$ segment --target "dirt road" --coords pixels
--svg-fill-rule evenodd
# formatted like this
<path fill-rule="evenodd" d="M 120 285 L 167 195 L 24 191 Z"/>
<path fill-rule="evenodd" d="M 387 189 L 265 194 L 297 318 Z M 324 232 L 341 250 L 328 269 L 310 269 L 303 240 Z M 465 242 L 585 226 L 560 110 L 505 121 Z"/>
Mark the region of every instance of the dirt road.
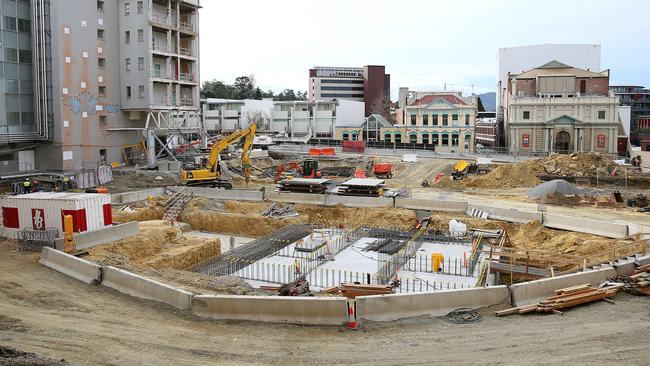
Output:
<path fill-rule="evenodd" d="M 37 264 L 37 255 L 13 255 L 7 242 L 0 242 L 0 343 L 78 365 L 139 365 L 278 364 L 491 364 L 608 364 L 645 365 L 650 355 L 647 338 L 650 331 L 650 301 L 646 298 L 618 295 L 615 305 L 599 303 L 568 311 L 564 316 L 550 315 L 536 315 L 495 318 L 489 310 L 483 311 L 484 321 L 474 325 L 453 325 L 436 318 L 423 317 L 385 324 L 381 323 L 365 324 L 364 330 L 351 332 L 335 327 L 319 327 L 238 322 L 217 322 L 203 320 L 182 312 L 150 302 L 140 301 L 102 287 L 86 285 Z"/>

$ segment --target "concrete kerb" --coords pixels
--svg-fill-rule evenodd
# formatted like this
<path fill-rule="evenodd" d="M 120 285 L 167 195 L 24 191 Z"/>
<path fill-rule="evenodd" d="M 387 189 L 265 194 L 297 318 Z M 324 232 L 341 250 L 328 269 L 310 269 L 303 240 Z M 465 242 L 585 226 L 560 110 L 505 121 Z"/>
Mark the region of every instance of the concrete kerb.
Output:
<path fill-rule="evenodd" d="M 400 319 L 424 315 L 439 316 L 444 315 L 456 309 L 464 307 L 469 308 L 480 308 L 509 302 L 509 294 L 507 286 L 493 286 L 491 287 L 442 291 L 426 293 L 399 294 L 364 296 L 356 298 L 357 310 L 357 316 L 362 319 L 374 321 L 392 321 Z"/>
<path fill-rule="evenodd" d="M 113 194 L 111 194 L 111 204 L 123 204 L 135 202 L 145 200 L 150 196 L 156 197 L 164 195 L 166 188 L 161 187 L 143 190 Z"/>
<path fill-rule="evenodd" d="M 39 262 L 40 264 L 76 279 L 87 284 L 99 284 L 102 280 L 102 267 L 95 263 L 90 262 L 48 247 L 44 247 Z"/>
<path fill-rule="evenodd" d="M 173 306 L 180 309 L 188 310 L 191 308 L 193 293 L 173 287 L 169 285 L 143 277 L 139 275 L 117 268 L 110 266 L 104 266 L 103 269 L 102 285 L 111 288 L 128 295 L 144 299 L 152 300 Z"/>
<path fill-rule="evenodd" d="M 74 237 L 76 249 L 87 249 L 102 244 L 118 240 L 137 235 L 140 233 L 139 222 L 135 221 L 111 226 L 99 230 L 87 232 L 83 232 L 75 234 Z M 64 250 L 64 238 L 57 238 L 55 241 L 55 248 L 59 250 Z"/>
<path fill-rule="evenodd" d="M 553 295 L 555 290 L 559 289 L 588 283 L 594 286 L 597 286 L 609 278 L 617 275 L 616 269 L 609 267 L 600 269 L 554 277 L 516 284 L 510 286 L 511 302 L 512 306 L 521 306 L 536 303 Z"/>
<path fill-rule="evenodd" d="M 347 302 L 346 298 L 286 297 L 240 296 L 234 295 L 196 295 L 193 299 L 191 312 L 200 317 L 222 320 L 244 320 L 279 323 L 289 323 L 315 325 L 342 325 L 347 319 Z"/>
<path fill-rule="evenodd" d="M 304 204 L 325 205 L 326 196 L 321 194 L 296 193 L 278 192 L 271 192 L 267 191 L 265 198 L 271 201 L 277 202 L 288 203 L 300 203 Z"/>
<path fill-rule="evenodd" d="M 543 225 L 547 227 L 585 233 L 603 236 L 611 238 L 625 238 L 628 234 L 628 225 L 624 224 L 602 221 L 571 216 L 566 216 L 555 214 L 546 213 L 544 216 L 544 220 Z"/>
<path fill-rule="evenodd" d="M 438 211 L 457 212 L 467 213 L 468 202 L 462 201 L 433 200 L 427 199 L 404 198 L 399 197 L 395 199 L 395 208 L 401 208 L 417 210 Z"/>
<path fill-rule="evenodd" d="M 525 223 L 536 220 L 542 222 L 542 212 L 526 211 L 515 209 L 509 209 L 499 208 L 483 205 L 469 203 L 467 209 L 467 215 L 471 217 L 471 212 L 475 209 L 485 212 L 489 214 L 488 218 L 493 219 L 519 223 Z"/>
<path fill-rule="evenodd" d="M 393 198 L 377 197 L 360 197 L 348 196 L 326 195 L 325 198 L 325 205 L 330 206 L 338 205 L 340 204 L 349 207 L 393 207 L 394 203 Z"/>

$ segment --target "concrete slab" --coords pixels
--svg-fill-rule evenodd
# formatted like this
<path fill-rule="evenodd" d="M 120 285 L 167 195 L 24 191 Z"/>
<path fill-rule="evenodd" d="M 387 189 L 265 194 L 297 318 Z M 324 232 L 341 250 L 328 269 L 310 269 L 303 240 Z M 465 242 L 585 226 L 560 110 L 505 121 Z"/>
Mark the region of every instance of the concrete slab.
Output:
<path fill-rule="evenodd" d="M 185 291 L 157 281 L 117 268 L 110 266 L 105 266 L 103 269 L 102 285 L 111 288 L 128 295 L 144 299 L 152 300 L 173 306 L 180 309 L 190 309 L 193 295 L 191 292 Z"/>
<path fill-rule="evenodd" d="M 241 246 L 255 240 L 255 238 L 244 237 L 240 236 L 235 236 L 226 234 L 206 232 L 193 230 L 194 231 L 189 231 L 184 234 L 186 237 L 190 237 L 206 239 L 219 239 L 221 243 L 221 253 L 229 252 L 230 248 L 230 243 L 232 237 L 234 240 L 234 248 Z"/>
<path fill-rule="evenodd" d="M 464 201 L 458 201 L 436 200 L 429 199 L 407 198 L 398 198 L 395 199 L 395 207 L 418 210 L 436 211 L 455 212 L 460 212 L 464 213 L 467 212 L 467 207 L 468 203 Z"/>
<path fill-rule="evenodd" d="M 266 198 L 271 201 L 277 202 L 290 203 L 299 203 L 319 205 L 324 205 L 326 196 L 321 194 L 292 193 L 278 192 L 266 192 Z"/>
<path fill-rule="evenodd" d="M 547 227 L 566 230 L 586 233 L 603 236 L 611 238 L 625 238 L 628 234 L 628 226 L 625 224 L 590 219 L 547 213 L 544 216 L 544 220 L 543 224 Z"/>
<path fill-rule="evenodd" d="M 102 267 L 95 263 L 87 261 L 48 247 L 44 247 L 39 262 L 40 264 L 76 279 L 87 284 L 99 284 L 102 280 Z"/>
<path fill-rule="evenodd" d="M 87 232 L 75 233 L 74 235 L 75 245 L 78 250 L 88 249 L 102 244 L 126 238 L 140 234 L 139 223 L 134 221 L 135 222 L 131 222 L 105 227 L 104 229 Z M 64 250 L 64 238 L 57 238 L 55 241 L 55 248 L 58 250 Z"/>
<path fill-rule="evenodd" d="M 325 201 L 325 205 L 331 206 L 341 204 L 348 207 L 393 207 L 393 198 L 377 197 L 360 197 L 348 196 L 326 195 Z"/>
<path fill-rule="evenodd" d="M 542 222 L 542 212 L 527 211 L 510 208 L 500 208 L 472 203 L 469 203 L 467 209 L 467 215 L 470 215 L 471 211 L 474 209 L 489 213 L 488 219 L 492 219 L 520 223 L 525 223 L 536 220 Z"/>

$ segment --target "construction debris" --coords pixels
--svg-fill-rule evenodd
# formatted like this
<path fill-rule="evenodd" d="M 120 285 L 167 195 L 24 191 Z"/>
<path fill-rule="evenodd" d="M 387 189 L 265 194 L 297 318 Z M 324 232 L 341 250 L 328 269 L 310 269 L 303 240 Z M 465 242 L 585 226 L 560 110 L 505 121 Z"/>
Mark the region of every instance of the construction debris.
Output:
<path fill-rule="evenodd" d="M 622 285 L 624 291 L 637 295 L 646 296 L 650 296 L 650 264 L 646 264 L 638 267 L 634 274 L 627 276 L 619 276 L 610 279 L 611 283 L 617 283 Z"/>
<path fill-rule="evenodd" d="M 555 290 L 555 295 L 537 303 L 503 310 L 495 312 L 496 316 L 501 316 L 519 313 L 520 314 L 534 312 L 564 314 L 559 310 L 571 307 L 600 300 L 611 302 L 610 298 L 616 295 L 620 287 L 616 286 L 603 288 L 595 288 L 588 284 L 581 285 Z"/>
<path fill-rule="evenodd" d="M 379 295 L 386 294 L 391 294 L 395 292 L 395 288 L 399 286 L 399 281 L 394 282 L 389 285 L 379 285 L 361 284 L 357 282 L 353 283 L 342 283 L 338 286 L 325 289 L 322 292 L 333 295 L 342 296 L 353 299 L 359 296 Z"/>
<path fill-rule="evenodd" d="M 304 294 L 308 294 L 310 292 L 309 288 L 309 284 L 306 279 L 305 275 L 304 275 L 289 283 L 282 285 L 278 290 L 278 296 L 299 296 Z"/>
<path fill-rule="evenodd" d="M 293 208 L 292 204 L 286 205 L 275 202 L 261 213 L 262 216 L 280 218 L 280 219 L 288 217 L 294 217 L 299 215 Z"/>
<path fill-rule="evenodd" d="M 565 195 L 594 194 L 591 191 L 579 188 L 571 184 L 564 180 L 560 179 L 553 180 L 542 183 L 530 190 L 527 194 L 529 198 L 534 198 L 538 199 L 543 198 L 553 193 L 559 193 Z"/>

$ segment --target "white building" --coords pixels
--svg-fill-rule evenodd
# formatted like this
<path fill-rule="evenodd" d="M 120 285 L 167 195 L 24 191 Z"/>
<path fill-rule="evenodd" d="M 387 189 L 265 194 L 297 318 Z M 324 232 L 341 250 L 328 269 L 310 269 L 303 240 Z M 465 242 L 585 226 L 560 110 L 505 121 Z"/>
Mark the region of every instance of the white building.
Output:
<path fill-rule="evenodd" d="M 311 138 L 331 139 L 335 138 L 336 126 L 343 125 L 357 124 L 364 119 L 364 102 L 344 100 L 309 102 L 311 101 L 275 101 L 271 99 L 255 100 L 234 100 L 209 98 L 202 101 L 204 128 L 211 134 L 234 131 L 255 122 L 260 133 L 271 133 L 285 137 L 286 139 L 306 142 Z"/>
<path fill-rule="evenodd" d="M 503 92 L 507 87 L 507 73 L 518 74 L 547 63 L 553 60 L 582 69 L 596 72 L 601 70 L 601 44 L 540 44 L 538 45 L 533 45 L 503 48 L 499 49 L 497 55 L 498 74 L 497 83 L 497 103 L 496 101 L 497 113 L 502 105 Z"/>

